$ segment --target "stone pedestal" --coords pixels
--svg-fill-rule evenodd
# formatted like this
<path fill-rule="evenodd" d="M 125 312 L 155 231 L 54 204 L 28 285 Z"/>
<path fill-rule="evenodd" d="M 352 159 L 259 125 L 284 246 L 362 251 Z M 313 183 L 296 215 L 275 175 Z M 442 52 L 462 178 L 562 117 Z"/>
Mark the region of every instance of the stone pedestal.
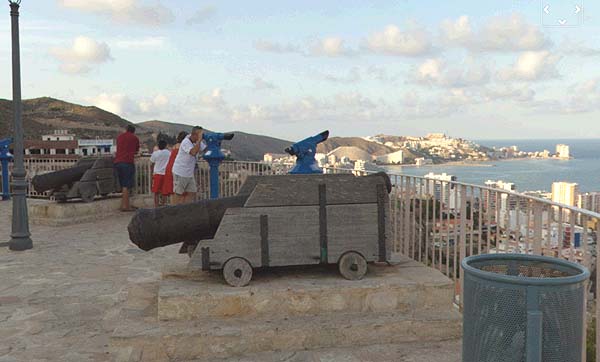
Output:
<path fill-rule="evenodd" d="M 121 200 L 119 196 L 95 200 L 94 202 L 89 203 L 85 203 L 81 201 L 71 201 L 64 203 L 58 203 L 54 201 L 33 199 L 28 199 L 29 217 L 30 222 L 35 225 L 60 226 L 91 222 L 114 215 L 120 212 L 119 210 Z M 136 196 L 131 199 L 132 205 L 139 207 L 153 207 L 153 201 L 152 197 L 146 196 Z"/>
<path fill-rule="evenodd" d="M 162 360 L 166 358 L 181 360 L 227 358 L 258 353 L 283 352 L 415 342 L 439 341 L 459 338 L 461 333 L 460 315 L 452 305 L 453 283 L 438 272 L 414 261 L 404 260 L 391 267 L 386 264 L 369 265 L 369 271 L 364 280 L 350 281 L 341 278 L 334 266 L 320 266 L 300 268 L 274 268 L 257 271 L 249 287 L 234 288 L 225 284 L 219 272 L 188 271 L 185 267 L 165 270 L 158 289 L 157 310 L 158 321 L 128 320 L 115 330 L 112 340 L 113 348 L 135 351 L 146 360 Z"/>

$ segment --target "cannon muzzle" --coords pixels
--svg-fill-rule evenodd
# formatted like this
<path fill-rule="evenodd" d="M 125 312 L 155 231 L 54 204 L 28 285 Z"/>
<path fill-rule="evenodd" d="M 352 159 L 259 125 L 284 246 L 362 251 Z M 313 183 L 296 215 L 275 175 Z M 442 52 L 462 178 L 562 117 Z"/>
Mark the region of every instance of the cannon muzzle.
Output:
<path fill-rule="evenodd" d="M 141 249 L 147 251 L 158 247 L 162 247 L 183 242 L 194 244 L 201 240 L 213 238 L 227 208 L 242 207 L 249 196 L 247 195 L 224 198 L 204 200 L 193 203 L 150 209 L 139 209 L 133 217 L 128 227 L 130 240 Z"/>

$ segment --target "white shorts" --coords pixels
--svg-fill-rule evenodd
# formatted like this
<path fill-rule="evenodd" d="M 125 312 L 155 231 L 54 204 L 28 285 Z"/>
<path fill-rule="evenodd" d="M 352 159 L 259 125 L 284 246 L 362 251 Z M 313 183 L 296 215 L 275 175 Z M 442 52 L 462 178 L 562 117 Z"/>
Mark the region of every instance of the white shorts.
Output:
<path fill-rule="evenodd" d="M 185 193 L 197 193 L 197 186 L 196 182 L 195 177 L 186 177 L 178 176 L 177 174 L 173 174 L 173 190 L 175 194 L 181 195 Z"/>

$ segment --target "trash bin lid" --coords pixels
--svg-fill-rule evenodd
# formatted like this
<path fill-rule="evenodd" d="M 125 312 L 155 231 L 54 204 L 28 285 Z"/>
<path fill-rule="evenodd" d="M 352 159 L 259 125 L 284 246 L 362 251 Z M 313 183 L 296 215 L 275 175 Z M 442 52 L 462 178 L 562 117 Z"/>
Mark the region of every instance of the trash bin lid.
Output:
<path fill-rule="evenodd" d="M 589 270 L 582 265 L 562 259 L 535 255 L 519 254 L 483 254 L 464 258 L 461 265 L 466 274 L 471 274 L 483 279 L 498 282 L 513 284 L 545 286 L 575 284 L 580 283 L 588 279 L 590 275 Z"/>

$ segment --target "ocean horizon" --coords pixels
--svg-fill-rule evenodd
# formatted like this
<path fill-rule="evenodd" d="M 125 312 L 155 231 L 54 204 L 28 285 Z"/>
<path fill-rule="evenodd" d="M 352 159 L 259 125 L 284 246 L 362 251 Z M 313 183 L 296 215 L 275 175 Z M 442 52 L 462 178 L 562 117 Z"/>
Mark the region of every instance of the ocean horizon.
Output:
<path fill-rule="evenodd" d="M 578 183 L 581 192 L 600 191 L 600 139 L 528 139 L 505 140 L 473 140 L 480 145 L 490 147 L 502 147 L 517 146 L 520 150 L 530 152 L 548 150 L 554 154 L 556 145 L 561 143 L 569 145 L 573 159 L 568 160 L 550 159 L 516 159 L 478 162 L 473 165 L 442 164 L 417 167 L 413 166 L 388 166 L 384 167 L 390 172 L 416 176 L 423 176 L 431 172 L 438 173 L 445 173 L 457 176 L 459 182 L 482 185 L 488 180 L 501 180 L 515 183 L 518 192 L 531 191 L 551 191 L 552 182 L 564 181 Z M 491 167 L 481 167 L 482 163 Z"/>

